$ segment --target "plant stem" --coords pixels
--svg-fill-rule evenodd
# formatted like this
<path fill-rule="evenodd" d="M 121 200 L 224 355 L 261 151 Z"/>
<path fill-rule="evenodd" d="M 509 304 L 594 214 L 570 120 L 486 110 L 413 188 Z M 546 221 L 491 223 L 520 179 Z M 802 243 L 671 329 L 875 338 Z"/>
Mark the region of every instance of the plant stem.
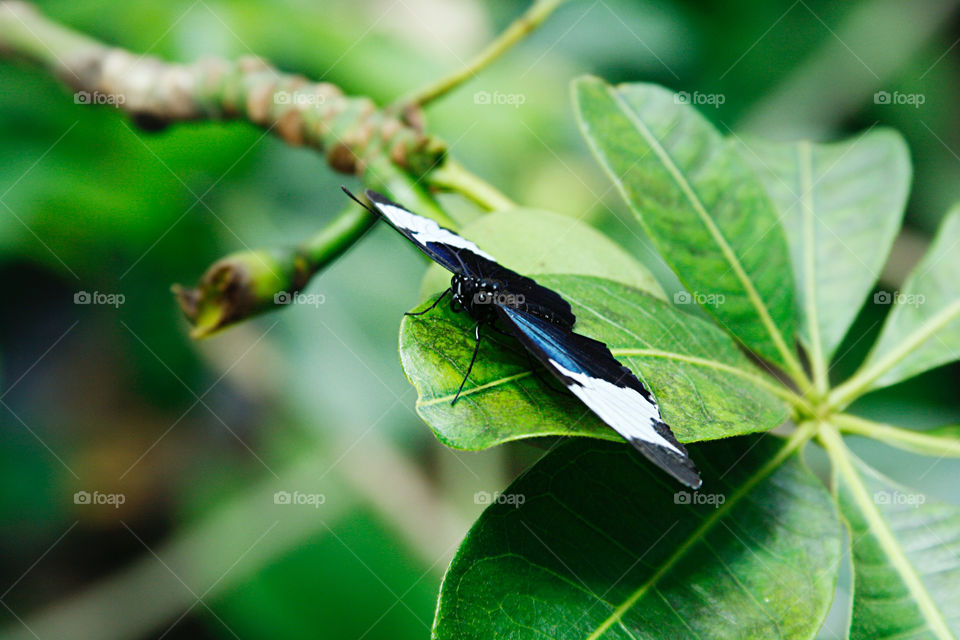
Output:
<path fill-rule="evenodd" d="M 372 188 L 383 191 L 394 200 L 418 214 L 432 219 L 441 225 L 455 231 L 459 226 L 440 206 L 435 199 L 418 180 L 412 179 L 410 175 L 402 171 L 389 159 L 381 157 L 373 160 L 367 168 L 363 176 L 364 183 Z"/>
<path fill-rule="evenodd" d="M 267 311 L 280 308 L 291 301 L 289 296 L 301 290 L 317 272 L 331 263 L 353 245 L 376 221 L 376 216 L 359 206 L 352 203 L 328 225 L 316 235 L 298 247 L 253 250 L 231 254 L 217 261 L 209 267 L 195 289 L 187 289 L 175 284 L 172 289 L 183 312 L 192 326 L 191 337 L 204 338 L 232 325 Z"/>
<path fill-rule="evenodd" d="M 948 324 L 960 316 L 960 300 L 946 306 L 903 340 L 899 345 L 877 360 L 873 360 L 870 356 L 852 377 L 832 391 L 829 396 L 829 406 L 835 410 L 841 410 L 869 390 L 872 384 Z"/>
<path fill-rule="evenodd" d="M 311 275 L 331 263 L 353 245 L 376 221 L 376 217 L 368 211 L 357 205 L 346 207 L 339 215 L 318 233 L 300 245 L 299 253 L 306 259 Z"/>
<path fill-rule="evenodd" d="M 461 69 L 397 100 L 395 104 L 404 109 L 411 107 L 422 107 L 447 94 L 469 80 L 543 23 L 564 0 L 535 0 L 531 7 Z"/>
<path fill-rule="evenodd" d="M 867 489 L 854 466 L 852 454 L 846 446 L 836 427 L 828 423 L 822 423 L 819 433 L 819 440 L 827 452 L 835 473 L 844 478 L 849 488 L 853 500 L 865 519 L 876 540 L 894 569 L 900 576 L 935 635 L 943 640 L 952 639 L 953 636 L 925 586 L 919 577 Z M 838 493 L 840 489 L 838 484 L 834 488 Z"/>
<path fill-rule="evenodd" d="M 432 186 L 461 194 L 488 211 L 501 211 L 516 208 L 515 203 L 490 184 L 464 168 L 458 163 L 451 159 L 447 159 L 441 166 L 429 174 L 427 180 Z"/>
<path fill-rule="evenodd" d="M 830 419 L 841 431 L 858 435 L 881 441 L 891 445 L 918 453 L 929 455 L 938 455 L 954 457 L 960 457 L 960 439 L 933 435 L 880 423 L 848 414 L 837 414 Z"/>
<path fill-rule="evenodd" d="M 249 56 L 232 61 L 210 58 L 187 64 L 179 64 L 113 47 L 50 21 L 29 4 L 15 0 L 0 1 L 0 53 L 38 64 L 78 92 L 78 99 L 107 96 L 116 108 L 133 116 L 137 122 L 157 128 L 181 121 L 242 119 L 263 128 L 294 146 L 308 146 L 322 152 L 331 168 L 344 173 L 362 174 L 373 158 L 386 157 L 418 178 L 437 166 L 444 156 L 446 144 L 391 112 L 379 109 L 369 98 L 345 96 L 339 88 L 327 82 L 314 83 L 304 76 L 282 73 L 257 57 Z"/>

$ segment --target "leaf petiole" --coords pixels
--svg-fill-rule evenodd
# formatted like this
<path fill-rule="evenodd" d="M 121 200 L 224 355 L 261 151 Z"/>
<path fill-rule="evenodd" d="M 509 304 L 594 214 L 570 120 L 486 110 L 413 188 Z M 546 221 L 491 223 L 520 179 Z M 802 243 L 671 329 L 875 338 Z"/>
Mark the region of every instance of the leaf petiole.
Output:
<path fill-rule="evenodd" d="M 841 431 L 866 437 L 884 442 L 890 445 L 926 455 L 937 455 L 955 457 L 960 457 L 960 440 L 938 435 L 933 435 L 879 423 L 848 414 L 838 414 L 830 418 Z"/>
<path fill-rule="evenodd" d="M 871 385 L 907 356 L 951 322 L 960 316 L 960 301 L 956 301 L 941 310 L 883 357 L 871 363 L 869 357 L 856 373 L 844 383 L 835 388 L 829 395 L 828 404 L 831 409 L 841 410 L 865 393 L 871 390 Z"/>

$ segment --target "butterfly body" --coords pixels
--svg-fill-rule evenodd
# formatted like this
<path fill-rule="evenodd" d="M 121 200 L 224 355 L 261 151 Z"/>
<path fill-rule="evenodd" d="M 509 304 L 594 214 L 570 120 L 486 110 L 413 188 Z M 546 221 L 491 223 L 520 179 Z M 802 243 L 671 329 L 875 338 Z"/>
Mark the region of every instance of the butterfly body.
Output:
<path fill-rule="evenodd" d="M 561 327 L 572 328 L 576 318 L 569 312 L 555 313 L 551 307 L 532 300 L 528 302 L 526 294 L 513 290 L 508 282 L 497 279 L 454 274 L 451 279 L 450 291 L 452 292 L 451 309 L 455 312 L 466 311 L 475 321 L 488 324 L 495 322 L 498 317 L 497 307 L 509 307 L 535 315 L 545 321 Z"/>
<path fill-rule="evenodd" d="M 698 488 L 701 482 L 694 464 L 661 417 L 656 398 L 630 370 L 615 359 L 606 344 L 573 331 L 577 319 L 568 303 L 556 292 L 503 266 L 473 243 L 427 218 L 417 215 L 377 193 L 367 189 L 366 194 L 374 206 L 367 208 L 381 216 L 433 260 L 452 272 L 451 285 L 427 309 L 407 315 L 421 315 L 430 311 L 451 293 L 450 309 L 455 312 L 466 312 L 476 323 L 473 355 L 453 402 L 458 399 L 471 373 L 482 340 L 481 327 L 489 326 L 517 339 L 531 356 L 599 417 L 654 463 L 688 486 Z M 363 206 L 367 207 L 345 189 L 348 195 Z"/>

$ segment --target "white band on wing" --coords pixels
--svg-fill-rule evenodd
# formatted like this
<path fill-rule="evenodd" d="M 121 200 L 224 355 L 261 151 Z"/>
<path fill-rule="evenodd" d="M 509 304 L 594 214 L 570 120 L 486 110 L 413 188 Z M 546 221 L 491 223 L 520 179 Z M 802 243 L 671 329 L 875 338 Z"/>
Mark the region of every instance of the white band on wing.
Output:
<path fill-rule="evenodd" d="M 646 399 L 637 391 L 628 387 L 620 387 L 606 380 L 567 369 L 551 358 L 550 363 L 563 375 L 575 381 L 578 385 L 571 385 L 567 388 L 612 428 L 625 437 L 639 439 L 671 450 L 682 456 L 686 457 L 684 453 L 658 433 L 653 425 L 662 420 L 657 406 Z"/>
<path fill-rule="evenodd" d="M 429 242 L 441 243 L 450 246 L 467 250 L 486 259 L 496 262 L 494 258 L 480 249 L 473 243 L 448 230 L 441 227 L 433 220 L 410 212 L 400 207 L 374 202 L 377 208 L 396 226 L 406 230 L 414 236 L 415 240 L 425 246 Z"/>

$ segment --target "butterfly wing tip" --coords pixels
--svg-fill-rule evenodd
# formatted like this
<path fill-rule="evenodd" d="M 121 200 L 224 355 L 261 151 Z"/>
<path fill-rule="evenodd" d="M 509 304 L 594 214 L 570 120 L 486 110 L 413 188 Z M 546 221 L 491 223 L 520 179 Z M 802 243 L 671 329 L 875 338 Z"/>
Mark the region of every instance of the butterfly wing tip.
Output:
<path fill-rule="evenodd" d="M 697 469 L 690 458 L 685 458 L 681 460 L 675 460 L 671 465 L 661 465 L 664 469 L 677 480 L 683 484 L 694 490 L 698 490 L 702 485 L 702 480 Z"/>
<path fill-rule="evenodd" d="M 630 443 L 652 462 L 665 471 L 682 484 L 696 490 L 702 486 L 702 480 L 693 462 L 687 454 L 685 448 L 679 445 L 680 450 L 684 452 L 682 456 L 675 451 L 657 444 L 638 439 L 630 439 Z"/>

